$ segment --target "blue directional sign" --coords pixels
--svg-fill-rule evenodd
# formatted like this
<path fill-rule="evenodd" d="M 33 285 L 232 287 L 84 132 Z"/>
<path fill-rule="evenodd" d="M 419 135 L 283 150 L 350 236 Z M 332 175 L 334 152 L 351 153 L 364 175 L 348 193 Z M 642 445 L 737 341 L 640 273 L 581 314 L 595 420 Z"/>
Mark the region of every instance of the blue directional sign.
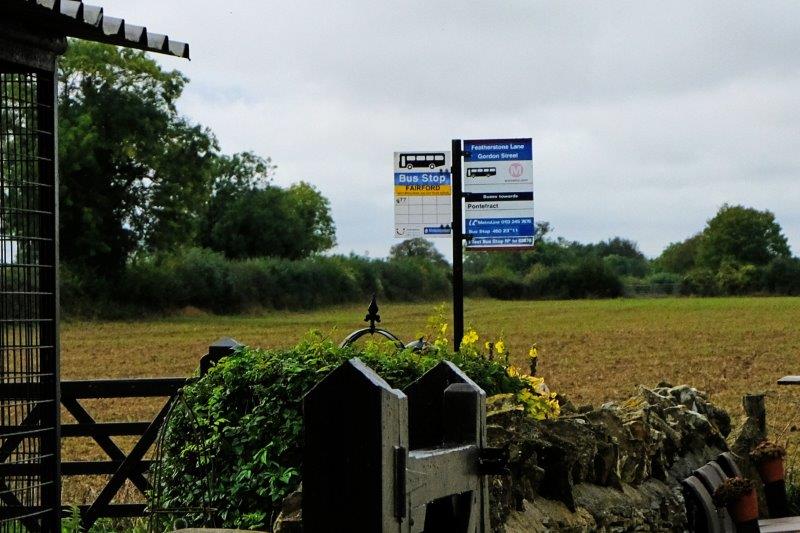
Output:
<path fill-rule="evenodd" d="M 468 140 L 463 143 L 465 151 L 463 185 L 466 200 L 465 209 L 465 232 L 472 238 L 468 242 L 468 250 L 524 249 L 533 247 L 535 232 L 533 208 L 533 144 L 530 138 L 517 139 Z"/>
<path fill-rule="evenodd" d="M 498 161 L 532 161 L 533 157 L 532 139 L 508 139 L 506 140 L 476 141 L 464 141 L 464 150 L 468 153 L 465 157 L 465 162 Z"/>

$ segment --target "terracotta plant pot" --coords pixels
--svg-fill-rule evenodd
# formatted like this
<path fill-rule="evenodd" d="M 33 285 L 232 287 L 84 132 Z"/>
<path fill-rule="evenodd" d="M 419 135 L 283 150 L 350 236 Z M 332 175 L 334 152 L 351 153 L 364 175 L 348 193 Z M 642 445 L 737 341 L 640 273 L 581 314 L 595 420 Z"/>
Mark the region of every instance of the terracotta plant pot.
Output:
<path fill-rule="evenodd" d="M 782 457 L 778 457 L 764 461 L 757 465 L 760 477 L 765 484 L 784 479 L 784 466 Z"/>
<path fill-rule="evenodd" d="M 742 496 L 735 501 L 728 505 L 728 511 L 735 523 L 740 524 L 752 521 L 758 519 L 758 502 L 755 490 L 754 489 Z"/>

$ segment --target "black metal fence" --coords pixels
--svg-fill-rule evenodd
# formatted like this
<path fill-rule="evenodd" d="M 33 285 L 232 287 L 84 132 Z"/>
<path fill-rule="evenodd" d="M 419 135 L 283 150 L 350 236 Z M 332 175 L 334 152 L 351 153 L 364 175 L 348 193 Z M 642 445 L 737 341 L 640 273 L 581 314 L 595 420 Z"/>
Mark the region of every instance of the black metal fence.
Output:
<path fill-rule="evenodd" d="M 27 530 L 54 530 L 60 505 L 59 477 L 57 301 L 57 232 L 55 160 L 55 87 L 52 73 L 22 70 L 0 62 L 0 532 Z"/>

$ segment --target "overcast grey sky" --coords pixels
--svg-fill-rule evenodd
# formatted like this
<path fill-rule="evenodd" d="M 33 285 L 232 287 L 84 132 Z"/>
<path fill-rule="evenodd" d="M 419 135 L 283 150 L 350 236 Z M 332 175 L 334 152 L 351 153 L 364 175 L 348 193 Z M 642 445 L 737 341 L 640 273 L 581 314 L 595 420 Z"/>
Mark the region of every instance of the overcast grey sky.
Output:
<path fill-rule="evenodd" d="M 618 235 L 636 240 L 647 255 L 656 256 L 666 244 L 694 234 L 725 201 L 774 211 L 796 253 L 800 253 L 800 50 L 800 1 L 533 1 L 477 2 L 411 1 L 133 0 L 95 0 L 108 14 L 191 43 L 192 62 L 157 57 L 164 66 L 180 69 L 192 79 L 179 107 L 188 117 L 213 129 L 226 152 L 251 150 L 274 159 L 279 185 L 308 179 L 331 200 L 341 251 L 384 256 L 393 242 L 392 152 L 401 149 L 447 149 L 451 138 L 534 137 L 536 219 L 550 221 L 559 236 L 586 242 Z M 450 241 L 438 240 L 444 250 Z"/>

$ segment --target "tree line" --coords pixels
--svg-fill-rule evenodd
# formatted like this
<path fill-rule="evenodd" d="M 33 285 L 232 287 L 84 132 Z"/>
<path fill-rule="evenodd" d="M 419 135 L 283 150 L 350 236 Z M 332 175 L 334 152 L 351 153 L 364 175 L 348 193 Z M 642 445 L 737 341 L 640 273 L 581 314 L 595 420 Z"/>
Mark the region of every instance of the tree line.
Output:
<path fill-rule="evenodd" d="M 67 313 L 133 314 L 196 306 L 220 312 L 236 312 L 251 308 L 305 308 L 366 299 L 372 293 L 394 300 L 443 299 L 451 290 L 450 265 L 428 240 L 414 239 L 393 245 L 388 259 L 325 255 L 337 242 L 328 200 L 305 180 L 283 187 L 274 183 L 275 167 L 269 158 L 250 152 L 224 154 L 213 132 L 179 114 L 176 104 L 189 80 L 178 71 L 164 69 L 141 52 L 74 40 L 59 66 L 60 206 L 62 297 Z M 511 253 L 467 253 L 465 257 L 465 288 L 468 295 L 504 298 L 565 298 L 610 297 L 640 293 L 717 295 L 757 293 L 790 294 L 800 293 L 800 261 L 794 257 L 772 212 L 725 204 L 700 233 L 668 246 L 655 260 L 644 257 L 635 242 L 617 236 L 591 245 L 554 237 L 549 223 L 539 222 L 534 250 Z"/>
<path fill-rule="evenodd" d="M 649 260 L 633 241 L 618 236 L 592 245 L 551 237 L 552 229 L 548 223 L 537 224 L 537 237 L 534 249 L 528 252 L 509 254 L 488 253 L 468 254 L 465 261 L 466 284 L 476 293 L 502 298 L 557 298 L 612 297 L 627 295 L 689 295 L 800 294 L 800 259 L 792 257 L 786 237 L 772 212 L 743 206 L 726 204 L 721 207 L 700 232 L 682 241 L 669 244 L 658 257 Z"/>
<path fill-rule="evenodd" d="M 263 254 L 290 259 L 300 259 L 331 248 L 335 243 L 335 228 L 328 200 L 311 184 L 301 181 L 284 188 L 273 183 L 274 167 L 269 159 L 250 152 L 223 154 L 214 133 L 180 115 L 175 106 L 188 81 L 179 71 L 166 71 L 142 52 L 82 41 L 72 41 L 59 66 L 60 204 L 61 259 L 66 269 L 89 285 L 117 284 L 131 262 L 192 246 L 210 249 L 234 260 Z"/>

